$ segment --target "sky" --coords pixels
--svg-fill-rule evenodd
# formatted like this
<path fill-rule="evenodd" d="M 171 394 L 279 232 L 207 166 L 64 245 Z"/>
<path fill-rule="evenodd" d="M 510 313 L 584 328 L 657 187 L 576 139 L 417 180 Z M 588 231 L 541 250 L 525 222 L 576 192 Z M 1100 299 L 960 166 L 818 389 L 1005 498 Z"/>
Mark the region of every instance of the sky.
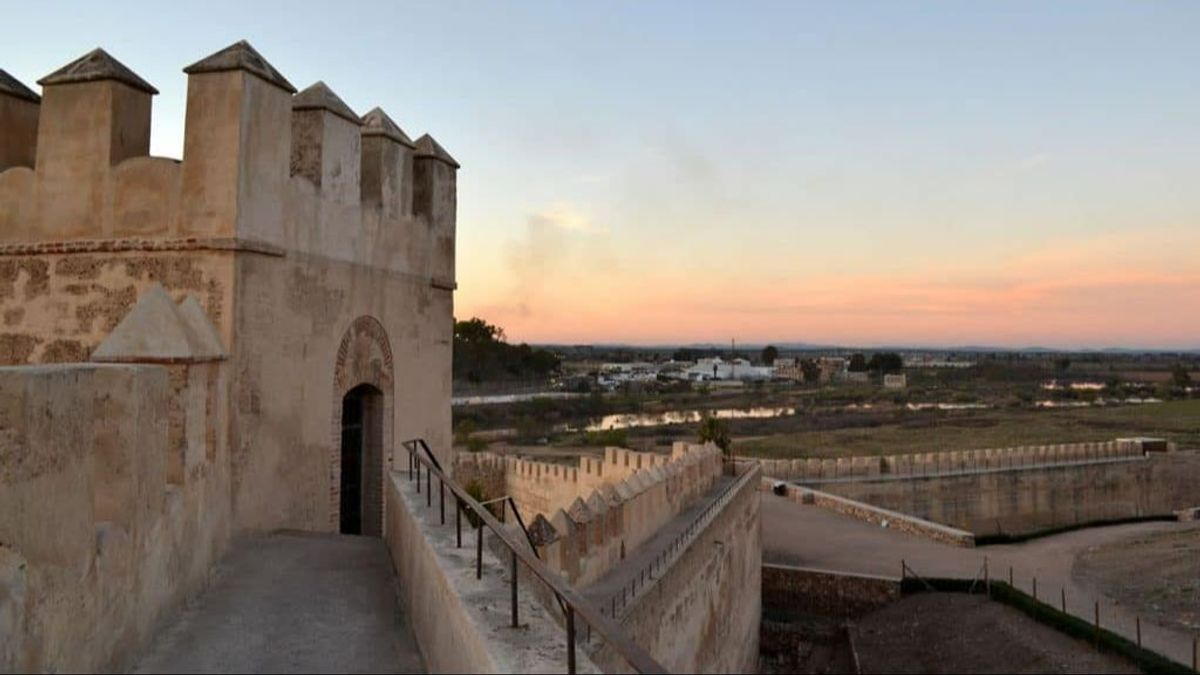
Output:
<path fill-rule="evenodd" d="M 642 344 L 799 342 L 846 345 L 997 346 L 1200 348 L 1200 9 L 1198 2 L 1052 2 L 565 2 L 203 3 L 5 3 L 0 66 L 28 84 L 99 45 L 160 89 L 153 113 L 152 154 L 181 157 L 186 81 L 181 68 L 239 39 L 246 39 L 300 89 L 322 79 L 360 114 L 380 105 L 414 138 L 428 131 L 459 160 L 457 317 L 479 316 L 503 327 L 513 342 Z"/>

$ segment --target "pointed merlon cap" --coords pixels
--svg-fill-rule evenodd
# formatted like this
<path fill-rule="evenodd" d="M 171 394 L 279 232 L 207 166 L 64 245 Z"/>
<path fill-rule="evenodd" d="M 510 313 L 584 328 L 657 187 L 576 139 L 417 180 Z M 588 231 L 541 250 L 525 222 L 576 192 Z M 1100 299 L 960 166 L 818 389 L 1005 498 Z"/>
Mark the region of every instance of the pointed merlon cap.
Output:
<path fill-rule="evenodd" d="M 560 538 L 559 534 L 552 524 L 542 514 L 538 514 L 532 522 L 529 528 L 529 536 L 535 546 L 546 546 L 552 544 Z"/>
<path fill-rule="evenodd" d="M 621 498 L 613 487 L 609 485 L 602 485 L 598 490 L 605 499 L 608 505 L 611 507 L 615 506 L 621 502 Z"/>
<path fill-rule="evenodd" d="M 574 522 L 583 524 L 591 521 L 593 515 L 581 497 L 576 497 L 567 510 L 567 512 Z"/>
<path fill-rule="evenodd" d="M 441 146 L 428 134 L 425 134 L 418 139 L 416 143 L 416 158 L 430 158 L 437 159 L 446 163 L 456 169 L 460 168 L 459 163 Z"/>
<path fill-rule="evenodd" d="M 593 491 L 592 495 L 588 499 L 586 503 L 589 510 L 593 515 L 600 516 L 604 514 L 609 510 L 606 499 L 597 491 Z"/>
<path fill-rule="evenodd" d="M 363 136 L 383 136 L 411 148 L 415 148 L 415 144 L 401 128 L 381 108 L 376 107 L 363 116 L 361 120 L 363 127 L 361 132 Z"/>
<path fill-rule="evenodd" d="M 550 522 L 561 538 L 569 537 L 578 529 L 575 523 L 561 507 L 550 517 Z"/>
<path fill-rule="evenodd" d="M 117 81 L 152 95 L 160 93 L 155 88 L 102 49 L 97 48 L 38 81 L 43 87 L 56 85 L 111 80 Z"/>
<path fill-rule="evenodd" d="M 292 110 L 325 110 L 358 126 L 363 123 L 355 112 L 322 81 L 318 81 L 294 96 L 292 100 Z"/>
<path fill-rule="evenodd" d="M 154 284 L 143 293 L 130 311 L 101 343 L 90 357 L 93 362 L 119 362 L 186 363 L 219 360 L 226 357 L 216 330 L 197 302 L 190 298 L 177 307 L 161 284 Z"/>
<path fill-rule="evenodd" d="M 18 80 L 2 69 L 0 69 L 0 94 L 6 95 L 36 103 L 40 103 L 41 97 Z"/>
<path fill-rule="evenodd" d="M 189 75 L 204 73 L 244 70 L 293 94 L 297 93 L 295 87 L 246 41 L 241 40 L 185 68 L 184 72 Z"/>

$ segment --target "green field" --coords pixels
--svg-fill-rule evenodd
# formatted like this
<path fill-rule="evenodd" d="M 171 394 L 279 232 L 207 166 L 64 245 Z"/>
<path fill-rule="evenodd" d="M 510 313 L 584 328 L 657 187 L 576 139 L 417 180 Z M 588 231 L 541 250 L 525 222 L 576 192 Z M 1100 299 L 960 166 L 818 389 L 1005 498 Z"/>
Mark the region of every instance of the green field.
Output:
<path fill-rule="evenodd" d="M 1168 438 L 1183 448 L 1200 448 L 1200 400 L 1179 400 L 1162 403 L 1100 408 L 1043 410 L 1025 409 L 976 411 L 948 414 L 913 412 L 895 416 L 876 426 L 827 430 L 810 430 L 735 439 L 735 453 L 768 458 L 823 457 L 894 454 L 1111 440 L 1117 437 L 1145 435 Z"/>

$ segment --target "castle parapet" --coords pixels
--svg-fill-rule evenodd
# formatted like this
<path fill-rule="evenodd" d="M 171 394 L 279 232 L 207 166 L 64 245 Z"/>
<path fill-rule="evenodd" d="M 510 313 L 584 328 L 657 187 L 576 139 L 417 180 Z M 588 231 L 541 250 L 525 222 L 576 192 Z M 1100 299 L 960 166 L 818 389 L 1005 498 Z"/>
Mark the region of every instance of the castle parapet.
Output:
<path fill-rule="evenodd" d="M 283 244 L 283 207 L 289 175 L 291 148 L 291 95 L 297 90 L 249 44 L 242 40 L 183 69 L 188 76 L 187 110 L 185 125 L 181 233 L 199 236 L 234 236 L 270 243 Z"/>
<path fill-rule="evenodd" d="M 36 159 L 37 130 L 41 101 L 41 97 L 0 68 L 0 172 L 12 167 L 26 167 L 32 169 Z"/>
<path fill-rule="evenodd" d="M 153 237 L 170 241 L 167 247 L 214 247 L 287 255 L 289 251 L 333 258 L 429 278 L 435 288 L 454 289 L 457 161 L 428 134 L 415 142 L 378 106 L 361 118 L 322 81 L 297 94 L 291 83 L 244 40 L 185 67 L 188 83 L 182 160 L 149 157 L 151 105 L 156 89 L 102 49 L 96 49 L 39 81 L 46 91 L 42 97 L 0 70 L 0 244 L 17 253 L 113 249 L 111 240 L 124 240 L 135 249 Z"/>
<path fill-rule="evenodd" d="M 414 195 L 414 210 L 417 216 L 425 220 L 429 228 L 432 247 L 431 274 L 436 283 L 452 283 L 455 275 L 456 174 L 461 165 L 439 144 L 427 133 L 417 140 L 414 167 L 415 180 Z"/>
<path fill-rule="evenodd" d="M 30 225 L 28 234 L 43 239 L 72 239 L 104 231 L 108 223 L 104 222 L 109 210 L 109 182 L 112 169 L 126 159 L 149 156 L 151 101 L 157 90 L 103 50 L 96 49 L 40 80 L 44 93 L 40 111 L 35 168 L 37 181 L 37 222 Z"/>

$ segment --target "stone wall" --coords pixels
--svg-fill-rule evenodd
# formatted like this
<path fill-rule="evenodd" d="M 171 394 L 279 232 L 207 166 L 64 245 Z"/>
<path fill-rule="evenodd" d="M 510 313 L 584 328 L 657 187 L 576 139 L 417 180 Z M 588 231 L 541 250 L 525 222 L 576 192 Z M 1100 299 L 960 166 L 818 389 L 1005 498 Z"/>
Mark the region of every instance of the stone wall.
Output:
<path fill-rule="evenodd" d="M 285 528 L 338 531 L 340 517 L 342 402 L 346 393 L 362 385 L 374 388 L 380 403 L 364 454 L 375 466 L 365 469 L 364 533 L 384 531 L 385 460 L 404 439 L 425 438 L 444 466 L 451 464 L 450 417 L 457 162 L 428 134 L 414 142 L 380 109 L 360 117 L 321 82 L 299 92 L 251 46 L 242 41 L 188 66 L 183 160 L 148 156 L 153 87 L 100 49 L 43 78 L 41 98 L 7 84 L 0 88 L 0 365 L 31 367 L 0 370 L 0 597 L 0 670 L 71 671 L 119 670 L 129 663 L 162 615 L 200 587 L 231 536 Z M 85 366 L 101 360 L 157 366 Z"/>
<path fill-rule="evenodd" d="M 806 487 L 787 486 L 785 497 L 797 503 L 808 504 L 855 518 L 860 520 L 942 543 L 956 546 L 969 547 L 975 546 L 975 537 L 973 533 L 941 524 L 903 513 Z M 772 489 L 770 481 L 764 480 L 763 490 Z"/>
<path fill-rule="evenodd" d="M 230 363 L 220 424 L 211 430 L 228 445 L 233 529 L 242 534 L 286 528 L 337 530 L 339 522 L 341 397 L 358 385 L 371 385 L 383 396 L 381 457 L 402 440 L 422 437 L 450 464 L 450 370 L 455 279 L 456 161 L 428 134 L 414 142 L 378 107 L 361 118 L 321 82 L 299 92 L 251 46 L 241 41 L 188 67 L 183 159 L 149 157 L 152 86 L 100 49 L 43 79 L 43 97 L 0 87 L 0 365 L 86 362 L 150 289 L 160 284 L 175 302 L 192 297 L 215 326 Z M 364 511 L 380 519 L 384 468 L 375 466 L 377 481 L 363 490 L 373 498 Z"/>
<path fill-rule="evenodd" d="M 438 505 L 428 508 L 424 497 L 402 472 L 388 472 L 386 492 L 387 526 L 385 537 L 397 576 L 399 600 L 411 623 L 428 672 L 484 673 L 565 672 L 567 660 L 564 631 L 542 603 L 524 574 L 519 591 L 519 628 L 511 628 L 509 575 L 512 569 L 485 545 L 482 579 L 475 579 L 475 546 L 456 547 L 453 515 L 445 526 L 440 525 Z M 580 648 L 577 652 L 579 673 L 600 672 Z M 474 534 L 464 520 L 465 539 L 471 543 Z"/>
<path fill-rule="evenodd" d="M 709 672 L 742 673 L 755 672 L 759 654 L 762 567 L 760 501 L 757 489 L 761 474 L 757 467 L 750 466 L 731 499 L 657 579 L 648 580 L 620 616 L 621 622 L 630 636 L 649 651 L 669 672 Z M 595 657 L 606 672 L 624 672 L 622 666 L 601 650 Z"/>
<path fill-rule="evenodd" d="M 1195 506 L 1200 499 L 1196 486 L 1200 483 L 1200 452 L 1154 453 L 1142 459 L 959 474 L 902 479 L 835 482 L 821 485 L 825 492 L 971 532 L 976 535 L 1021 534 L 1054 528 L 1120 519 L 1155 516 L 1174 517 L 1174 511 Z"/>
<path fill-rule="evenodd" d="M 764 565 L 762 576 L 762 601 L 765 614 L 787 616 L 798 614 L 817 615 L 840 618 L 856 618 L 900 599 L 901 579 L 778 565 Z"/>
<path fill-rule="evenodd" d="M 606 448 L 605 461 L 583 457 L 583 468 L 565 466 L 482 453 L 459 456 L 455 463 L 457 481 L 476 480 L 495 489 L 502 477 L 505 491 L 488 497 L 513 496 L 531 530 L 540 532 L 539 553 L 551 568 L 564 574 L 574 584 L 587 585 L 615 566 L 714 484 L 723 471 L 722 455 L 716 446 L 676 443 L 671 454 L 641 453 L 618 448 Z"/>
<path fill-rule="evenodd" d="M 1109 442 L 1050 445 L 962 451 L 951 451 L 875 456 L 862 456 L 820 459 L 762 460 L 764 475 L 774 479 L 810 483 L 834 480 L 852 480 L 893 476 L 901 477 L 1011 469 L 1142 457 L 1147 442 L 1143 439 L 1118 439 Z"/>
<path fill-rule="evenodd" d="M 576 463 L 568 464 L 538 461 L 483 452 L 460 455 L 455 462 L 455 476 L 463 486 L 473 479 L 481 484 L 489 498 L 511 496 L 529 521 L 540 514 L 550 519 L 558 510 L 566 510 L 579 498 L 586 500 L 599 488 L 613 488 L 640 472 L 659 467 L 663 469 L 689 452 L 693 445 L 679 442 L 675 444 L 670 455 L 650 452 L 641 452 L 615 447 L 606 447 L 603 458 L 581 455 Z"/>
<path fill-rule="evenodd" d="M 229 450 L 223 435 L 208 433 L 219 421 L 229 389 L 228 365 L 213 363 L 173 367 L 89 364 L 0 368 L 0 672 L 121 671 L 132 663 L 167 613 L 204 587 L 211 567 L 223 552 L 229 538 Z"/>

